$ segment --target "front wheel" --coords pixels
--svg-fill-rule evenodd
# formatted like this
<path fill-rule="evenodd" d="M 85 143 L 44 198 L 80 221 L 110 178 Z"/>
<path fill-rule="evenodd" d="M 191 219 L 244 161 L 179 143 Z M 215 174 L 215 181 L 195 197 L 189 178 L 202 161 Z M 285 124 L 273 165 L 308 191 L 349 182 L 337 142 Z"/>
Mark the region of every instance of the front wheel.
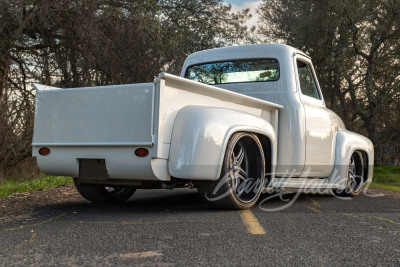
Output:
<path fill-rule="evenodd" d="M 347 197 L 353 197 L 358 196 L 361 192 L 363 183 L 364 167 L 362 154 L 357 151 L 352 154 L 352 155 L 349 162 L 348 169 L 348 176 L 346 182 L 346 188 L 335 191 L 336 195 Z"/>
<path fill-rule="evenodd" d="M 263 188 L 265 176 L 265 161 L 262 146 L 257 136 L 249 133 L 240 132 L 234 134 L 230 139 L 227 146 L 223 162 L 220 178 L 216 181 L 203 181 L 199 183 L 198 190 L 201 197 L 212 207 L 230 209 L 247 209 L 253 206 L 259 198 Z"/>
<path fill-rule="evenodd" d="M 99 185 L 87 184 L 82 184 L 78 183 L 77 178 L 73 178 L 74 184 L 77 190 L 83 197 L 89 201 L 96 203 L 121 203 L 127 200 L 134 194 L 136 190 L 135 188 L 123 187 L 116 186 L 114 187 L 107 187 Z"/>

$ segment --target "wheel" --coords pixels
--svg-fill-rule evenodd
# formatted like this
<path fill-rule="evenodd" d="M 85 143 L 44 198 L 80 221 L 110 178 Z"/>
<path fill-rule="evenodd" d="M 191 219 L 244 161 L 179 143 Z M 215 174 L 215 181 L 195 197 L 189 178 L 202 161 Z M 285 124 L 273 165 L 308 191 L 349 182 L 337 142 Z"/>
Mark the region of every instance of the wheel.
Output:
<path fill-rule="evenodd" d="M 348 171 L 348 175 L 346 183 L 346 188 L 344 189 L 337 190 L 335 193 L 340 196 L 350 197 L 354 197 L 359 195 L 362 191 L 363 179 L 364 170 L 362 154 L 360 152 L 356 151 L 352 155 L 349 162 Z"/>
<path fill-rule="evenodd" d="M 248 133 L 240 132 L 234 134 L 229 140 L 224 157 L 220 178 L 216 181 L 203 181 L 199 183 L 198 188 L 199 194 L 210 206 L 215 208 L 236 209 L 247 209 L 253 206 L 257 201 L 262 191 L 265 177 L 265 164 L 262 146 L 256 135 Z"/>
<path fill-rule="evenodd" d="M 117 187 L 107 187 L 99 185 L 87 184 L 82 184 L 78 183 L 76 178 L 73 178 L 74 184 L 78 192 L 86 199 L 92 202 L 99 203 L 119 203 L 123 202 L 127 200 L 134 194 L 136 190 L 135 188 L 121 187 L 115 186 Z"/>

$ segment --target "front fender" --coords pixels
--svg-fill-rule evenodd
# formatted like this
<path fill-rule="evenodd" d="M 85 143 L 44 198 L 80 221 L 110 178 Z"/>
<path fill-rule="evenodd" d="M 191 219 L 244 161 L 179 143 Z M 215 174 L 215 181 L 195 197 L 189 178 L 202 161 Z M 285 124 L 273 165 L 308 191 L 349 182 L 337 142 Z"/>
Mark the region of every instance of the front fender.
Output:
<path fill-rule="evenodd" d="M 275 131 L 269 122 L 256 116 L 236 110 L 209 106 L 186 106 L 179 111 L 175 121 L 172 135 L 170 152 L 169 157 L 169 172 L 172 177 L 196 180 L 216 180 L 219 178 L 226 146 L 229 139 L 232 134 L 239 131 L 251 132 L 267 136 L 271 143 L 271 160 L 272 166 L 275 166 L 276 152 L 276 135 Z"/>
<path fill-rule="evenodd" d="M 368 157 L 368 171 L 367 182 L 371 182 L 373 174 L 374 154 L 374 148 L 372 142 L 367 138 L 361 135 L 345 130 L 339 130 L 337 133 L 336 141 L 335 162 L 335 166 L 334 170 L 330 176 L 329 179 L 333 182 L 342 184 L 344 188 L 347 179 L 348 169 L 350 158 L 354 151 L 362 151 L 366 153 Z"/>

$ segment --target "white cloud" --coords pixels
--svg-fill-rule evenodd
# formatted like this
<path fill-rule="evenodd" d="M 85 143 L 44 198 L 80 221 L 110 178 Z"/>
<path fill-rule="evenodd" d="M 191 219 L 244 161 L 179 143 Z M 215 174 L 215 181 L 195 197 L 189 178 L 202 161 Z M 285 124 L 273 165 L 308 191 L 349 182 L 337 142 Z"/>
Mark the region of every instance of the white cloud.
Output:
<path fill-rule="evenodd" d="M 252 18 L 251 19 L 247 21 L 246 25 L 250 28 L 257 25 L 258 19 L 258 15 L 256 11 L 258 7 L 262 2 L 261 0 L 253 1 L 232 1 L 227 0 L 229 1 L 224 1 L 228 4 L 231 4 L 232 8 L 232 12 L 237 12 L 247 8 L 249 8 L 249 12 L 252 16 Z"/>

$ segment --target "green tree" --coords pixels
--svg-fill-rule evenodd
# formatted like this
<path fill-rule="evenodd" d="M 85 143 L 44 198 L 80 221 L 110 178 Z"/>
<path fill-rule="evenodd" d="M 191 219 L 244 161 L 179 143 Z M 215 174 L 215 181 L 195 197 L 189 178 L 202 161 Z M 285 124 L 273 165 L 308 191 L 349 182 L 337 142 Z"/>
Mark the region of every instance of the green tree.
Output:
<path fill-rule="evenodd" d="M 400 162 L 400 142 L 399 138 L 400 124 L 399 108 L 400 96 L 400 2 L 395 0 L 335 0 L 331 1 L 313 0 L 296 1 L 292 0 L 264 0 L 259 10 L 260 18 L 260 33 L 277 41 L 284 42 L 306 52 L 312 57 L 323 92 L 328 106 L 334 110 L 343 118 L 346 125 L 349 129 L 365 134 L 372 140 L 375 146 L 376 163 L 380 164 Z"/>
<path fill-rule="evenodd" d="M 135 0 L 131 1 L 119 0 L 1 0 L 0 4 L 0 168 L 0 177 L 30 156 L 30 145 L 33 128 L 34 94 L 28 83 L 37 82 L 60 87 L 71 87 L 143 82 L 152 81 L 162 70 L 177 74 L 186 56 L 195 51 L 227 45 L 247 38 L 248 32 L 245 23 L 250 16 L 247 9 L 237 13 L 232 13 L 230 7 L 219 0 Z"/>

